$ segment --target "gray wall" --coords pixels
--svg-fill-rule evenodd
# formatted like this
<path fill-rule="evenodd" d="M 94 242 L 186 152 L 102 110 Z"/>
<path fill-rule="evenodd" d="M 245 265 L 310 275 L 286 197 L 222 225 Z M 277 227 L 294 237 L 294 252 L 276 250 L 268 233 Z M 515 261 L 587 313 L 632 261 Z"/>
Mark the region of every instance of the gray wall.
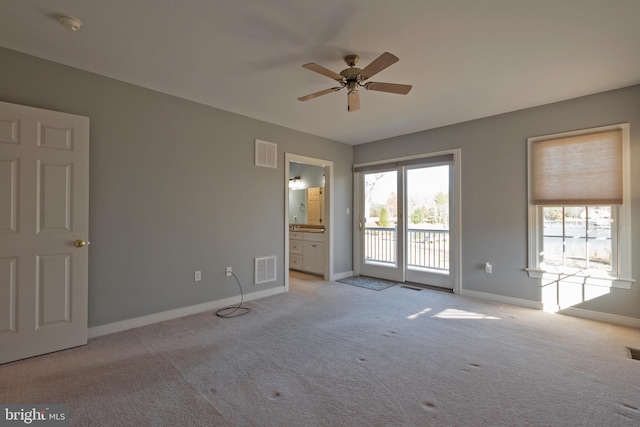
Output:
<path fill-rule="evenodd" d="M 0 100 L 19 104 L 88 116 L 91 120 L 90 165 L 90 227 L 89 326 L 95 326 L 238 295 L 237 282 L 225 276 L 225 266 L 232 266 L 247 292 L 283 286 L 285 195 L 284 152 L 334 161 L 335 233 L 334 273 L 352 271 L 351 220 L 345 213 L 352 203 L 352 147 L 156 92 L 5 49 L 0 49 L 2 76 L 0 83 Z M 278 282 L 253 286 L 253 257 L 278 255 Z M 278 169 L 254 167 L 254 138 L 278 144 Z M 203 279 L 196 284 L 193 280 L 194 270 L 201 270 Z"/>
<path fill-rule="evenodd" d="M 466 289 L 539 302 L 540 282 L 526 276 L 527 252 L 526 137 L 624 122 L 631 122 L 632 222 L 633 275 L 636 280 L 640 266 L 640 150 L 640 85 L 353 147 L 187 101 L 1 48 L 0 100 L 91 117 L 90 248 L 89 318 L 90 327 L 237 295 L 237 284 L 224 276 L 224 268 L 231 264 L 247 292 L 283 286 L 285 193 L 284 151 L 334 161 L 334 273 L 352 271 L 352 218 L 345 215 L 352 204 L 352 164 L 457 148 L 462 148 L 462 286 Z M 580 308 L 640 318 L 640 284 L 633 284 L 631 290 L 613 289 L 610 294 L 579 304 Z M 253 257 L 273 254 L 278 256 L 278 282 L 257 287 L 253 286 Z M 253 162 L 255 137 L 278 144 L 278 170 L 255 168 Z M 494 274 L 486 275 L 480 267 L 486 260 L 494 263 Z M 203 282 L 193 283 L 193 270 L 203 270 Z"/>
<path fill-rule="evenodd" d="M 626 122 L 631 125 L 631 178 L 633 278 L 639 279 L 640 265 L 640 85 L 468 122 L 356 146 L 354 150 L 354 164 L 457 148 L 461 148 L 462 154 L 462 285 L 465 289 L 540 302 L 540 280 L 529 279 L 524 269 L 527 264 L 527 137 L 535 136 Z M 634 283 L 631 290 L 612 289 L 610 294 L 579 304 L 575 307 L 612 314 L 640 318 L 640 283 Z M 482 266 L 487 260 L 493 262 L 494 274 L 484 274 Z"/>
<path fill-rule="evenodd" d="M 324 187 L 325 183 L 324 175 L 325 173 L 324 167 L 321 166 L 311 165 L 301 163 L 291 162 L 289 176 L 291 178 L 298 176 L 301 184 L 295 189 L 318 187 Z"/>

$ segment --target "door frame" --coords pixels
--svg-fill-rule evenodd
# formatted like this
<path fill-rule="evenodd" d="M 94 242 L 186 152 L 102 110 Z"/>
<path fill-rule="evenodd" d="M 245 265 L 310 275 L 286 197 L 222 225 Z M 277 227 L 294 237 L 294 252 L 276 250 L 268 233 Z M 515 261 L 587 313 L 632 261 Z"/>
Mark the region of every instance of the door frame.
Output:
<path fill-rule="evenodd" d="M 285 292 L 289 292 L 289 183 L 290 163 L 294 162 L 317 166 L 324 167 L 325 171 L 325 189 L 324 198 L 325 219 L 324 224 L 325 230 L 324 234 L 325 242 L 325 267 L 323 277 L 326 280 L 333 280 L 333 228 L 332 224 L 334 216 L 333 209 L 333 183 L 334 165 L 332 161 L 294 154 L 294 153 L 285 152 L 284 194 L 285 192 L 284 203 L 284 280 Z"/>
<path fill-rule="evenodd" d="M 453 161 L 452 168 L 453 182 L 452 187 L 454 192 L 453 199 L 453 210 L 450 214 L 450 218 L 454 218 L 454 223 L 452 229 L 453 235 L 451 241 L 454 245 L 451 256 L 453 257 L 454 265 L 450 271 L 453 281 L 453 292 L 460 294 L 462 290 L 461 279 L 461 216 L 462 209 L 461 196 L 461 148 L 446 150 L 435 152 L 389 159 L 364 163 L 354 164 L 354 168 L 381 165 L 388 163 L 398 162 L 410 160 L 427 159 L 434 157 L 445 155 L 453 155 Z M 353 257 L 354 275 L 360 275 L 360 264 L 362 257 L 361 233 L 359 219 L 363 212 L 364 207 L 362 204 L 364 194 L 357 178 L 357 174 L 362 172 L 354 172 L 353 189 L 355 210 L 353 232 L 353 238 L 354 244 Z M 401 277 L 405 277 L 404 270 Z"/>

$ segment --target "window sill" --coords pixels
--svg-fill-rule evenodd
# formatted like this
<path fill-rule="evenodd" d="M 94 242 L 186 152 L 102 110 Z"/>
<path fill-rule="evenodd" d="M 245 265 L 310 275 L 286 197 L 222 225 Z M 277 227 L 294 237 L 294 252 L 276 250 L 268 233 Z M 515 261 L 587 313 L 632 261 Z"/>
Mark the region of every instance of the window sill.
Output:
<path fill-rule="evenodd" d="M 558 281 L 588 285 L 622 289 L 631 289 L 631 285 L 636 281 L 634 279 L 611 276 L 599 274 L 590 274 L 589 272 L 571 271 L 567 272 L 551 271 L 533 268 L 525 268 L 529 277 L 534 278 L 547 280 L 551 283 Z"/>

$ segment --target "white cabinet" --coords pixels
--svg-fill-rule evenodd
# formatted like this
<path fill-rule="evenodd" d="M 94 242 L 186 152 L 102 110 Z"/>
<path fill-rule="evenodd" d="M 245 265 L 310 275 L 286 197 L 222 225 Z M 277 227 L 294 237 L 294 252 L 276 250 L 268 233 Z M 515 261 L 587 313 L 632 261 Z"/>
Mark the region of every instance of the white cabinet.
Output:
<path fill-rule="evenodd" d="M 303 234 L 305 233 L 299 232 L 291 232 L 289 238 L 290 238 L 290 242 L 289 249 L 290 254 L 297 254 L 302 255 L 302 248 Z"/>
<path fill-rule="evenodd" d="M 324 233 L 302 232 L 291 232 L 290 237 L 289 258 L 290 262 L 289 264 L 290 268 L 317 274 L 324 275 L 325 269 L 325 254 Z"/>
<path fill-rule="evenodd" d="M 324 274 L 325 258 L 324 247 L 324 243 L 303 241 L 303 270 L 319 274 Z"/>
<path fill-rule="evenodd" d="M 301 270 L 303 270 L 303 259 L 302 255 L 298 255 L 290 254 L 289 257 L 289 265 L 290 269 Z"/>
<path fill-rule="evenodd" d="M 289 265 L 291 269 L 302 270 L 303 268 L 303 233 L 299 232 L 290 232 L 289 239 Z"/>

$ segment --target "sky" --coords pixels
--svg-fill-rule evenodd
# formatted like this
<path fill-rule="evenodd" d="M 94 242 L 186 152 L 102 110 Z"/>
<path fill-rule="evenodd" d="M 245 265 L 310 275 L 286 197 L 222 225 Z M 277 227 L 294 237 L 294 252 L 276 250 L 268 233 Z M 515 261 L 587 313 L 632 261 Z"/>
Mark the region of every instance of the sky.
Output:
<path fill-rule="evenodd" d="M 449 165 L 443 165 L 424 168 L 408 169 L 408 183 L 409 199 L 431 200 L 439 192 L 448 193 L 449 186 L 448 171 Z M 377 182 L 371 195 L 371 201 L 376 204 L 385 204 L 389 198 L 390 193 L 397 193 L 396 171 L 390 172 L 383 172 L 383 177 Z M 365 174 L 365 181 L 368 182 L 376 177 L 380 173 L 374 172 Z"/>

